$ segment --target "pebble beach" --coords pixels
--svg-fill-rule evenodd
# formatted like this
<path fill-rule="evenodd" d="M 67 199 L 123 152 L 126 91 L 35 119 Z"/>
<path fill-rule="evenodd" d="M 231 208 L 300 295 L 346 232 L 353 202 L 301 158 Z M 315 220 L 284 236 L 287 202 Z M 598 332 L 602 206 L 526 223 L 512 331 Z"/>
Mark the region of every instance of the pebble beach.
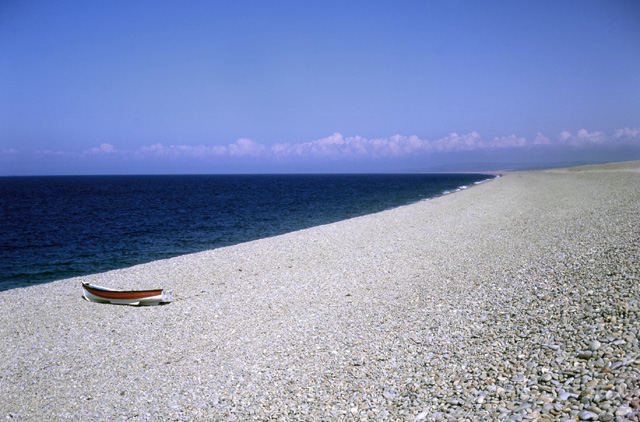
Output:
<path fill-rule="evenodd" d="M 505 173 L 497 179 L 448 195 L 378 213 L 256 241 L 104 273 L 0 292 L 0 419 L 18 421 L 251 421 L 576 421 L 639 421 L 640 413 L 640 161 L 542 171 Z M 134 289 L 164 288 L 173 291 L 174 302 L 160 306 L 138 307 L 93 303 L 82 299 L 82 281 L 113 288 Z"/>

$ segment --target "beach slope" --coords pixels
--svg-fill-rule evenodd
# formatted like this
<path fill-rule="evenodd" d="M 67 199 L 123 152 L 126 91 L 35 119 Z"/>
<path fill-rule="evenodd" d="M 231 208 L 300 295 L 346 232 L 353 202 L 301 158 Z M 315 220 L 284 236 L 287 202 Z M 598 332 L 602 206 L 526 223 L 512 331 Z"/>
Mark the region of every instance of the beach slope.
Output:
<path fill-rule="evenodd" d="M 612 420 L 639 415 L 640 335 L 640 162 L 509 174 L 472 188 L 413 205 L 280 236 L 100 274 L 0 292 L 0 417 L 9 420 L 462 420 L 522 418 L 544 420 Z M 117 288 L 163 288 L 173 290 L 175 301 L 165 306 L 135 307 L 92 303 L 82 299 L 81 281 Z"/>

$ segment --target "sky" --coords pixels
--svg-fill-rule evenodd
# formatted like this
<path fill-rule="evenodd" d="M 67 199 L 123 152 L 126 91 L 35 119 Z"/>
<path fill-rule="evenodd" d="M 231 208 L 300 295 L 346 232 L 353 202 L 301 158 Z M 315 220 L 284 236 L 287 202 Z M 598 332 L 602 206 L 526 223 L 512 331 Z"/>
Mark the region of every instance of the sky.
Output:
<path fill-rule="evenodd" d="M 332 1 L 213 1 L 113 0 L 109 1 L 7 0 L 0 1 L 0 175 L 105 174 L 424 172 L 449 170 L 472 171 L 640 159 L 640 2 L 635 0 L 437 1 Z"/>

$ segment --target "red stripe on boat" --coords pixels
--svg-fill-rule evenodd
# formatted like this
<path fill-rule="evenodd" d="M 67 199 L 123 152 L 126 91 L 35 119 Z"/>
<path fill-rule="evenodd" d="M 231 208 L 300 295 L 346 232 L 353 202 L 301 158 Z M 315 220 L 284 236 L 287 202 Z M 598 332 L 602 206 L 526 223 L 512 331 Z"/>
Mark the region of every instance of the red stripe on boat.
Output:
<path fill-rule="evenodd" d="M 97 296 L 107 299 L 141 299 L 149 297 L 161 295 L 162 293 L 162 289 L 147 290 L 133 291 L 108 291 L 97 289 L 87 285 L 82 286 L 90 293 Z"/>

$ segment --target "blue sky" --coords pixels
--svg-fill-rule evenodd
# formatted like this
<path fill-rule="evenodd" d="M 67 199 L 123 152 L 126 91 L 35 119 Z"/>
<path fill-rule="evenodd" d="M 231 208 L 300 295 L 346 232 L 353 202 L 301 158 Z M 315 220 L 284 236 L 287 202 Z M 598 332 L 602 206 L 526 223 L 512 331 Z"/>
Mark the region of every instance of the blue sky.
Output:
<path fill-rule="evenodd" d="M 22 1 L 6 0 L 0 3 L 0 175 L 63 174 L 340 172 L 430 171 L 444 168 L 462 170 L 527 164 L 640 159 L 640 4 L 636 1 L 329 1 Z"/>

